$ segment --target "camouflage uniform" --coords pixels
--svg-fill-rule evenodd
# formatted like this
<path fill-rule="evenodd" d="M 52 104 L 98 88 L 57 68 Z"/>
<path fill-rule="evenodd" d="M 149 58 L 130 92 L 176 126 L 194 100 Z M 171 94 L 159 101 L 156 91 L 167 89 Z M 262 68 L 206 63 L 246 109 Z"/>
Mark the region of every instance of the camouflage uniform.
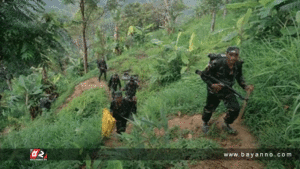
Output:
<path fill-rule="evenodd" d="M 45 109 L 49 110 L 51 106 L 52 101 L 47 97 L 43 97 L 45 98 L 41 98 L 40 101 L 40 107 L 43 111 Z"/>
<path fill-rule="evenodd" d="M 117 90 L 118 84 L 119 86 L 120 91 L 121 89 L 121 84 L 118 74 L 114 74 L 116 75 L 111 76 L 108 86 L 113 89 L 112 92 L 112 96 L 114 99 L 114 95 Z"/>
<path fill-rule="evenodd" d="M 111 102 L 110 111 L 111 113 L 112 111 L 113 116 L 116 120 L 117 132 L 119 134 L 126 131 L 126 127 L 127 121 L 128 120 L 124 119 L 129 117 L 128 104 L 126 100 L 122 97 L 122 93 L 123 92 L 120 91 L 116 92 L 116 97 L 121 97 L 122 99 L 119 105 L 116 98 Z"/>
<path fill-rule="evenodd" d="M 98 67 L 100 69 L 99 82 L 103 73 L 104 75 L 104 77 L 106 81 L 106 77 L 107 65 L 104 59 L 103 59 L 97 63 Z"/>
<path fill-rule="evenodd" d="M 136 96 L 135 98 L 136 91 L 139 86 L 137 82 L 136 81 L 135 82 L 133 77 L 131 77 L 129 82 L 127 83 L 125 87 L 126 93 L 125 92 L 126 96 L 126 100 L 129 102 L 130 108 L 130 112 L 136 113 L 137 109 L 136 105 L 137 101 Z"/>
<path fill-rule="evenodd" d="M 224 119 L 224 121 L 227 125 L 232 124 L 239 114 L 240 108 L 239 104 L 235 95 L 224 86 L 219 92 L 214 92 L 212 86 L 214 82 L 210 81 L 206 77 L 202 75 L 201 77 L 207 84 L 207 100 L 206 105 L 204 108 L 204 113 L 201 119 L 207 124 L 211 117 L 213 112 L 215 111 L 219 104 L 222 99 L 225 105 L 228 110 Z M 243 77 L 242 71 L 242 67 L 243 61 L 239 60 L 235 62 L 231 70 L 228 65 L 228 60 L 227 57 L 225 57 L 211 61 L 206 68 L 202 73 L 213 77 L 219 80 L 225 84 L 231 87 L 235 84 L 235 78 L 239 85 L 245 90 L 247 86 Z M 232 48 L 228 48 L 227 53 L 229 50 L 236 49 L 238 50 L 238 48 L 230 47 Z"/>

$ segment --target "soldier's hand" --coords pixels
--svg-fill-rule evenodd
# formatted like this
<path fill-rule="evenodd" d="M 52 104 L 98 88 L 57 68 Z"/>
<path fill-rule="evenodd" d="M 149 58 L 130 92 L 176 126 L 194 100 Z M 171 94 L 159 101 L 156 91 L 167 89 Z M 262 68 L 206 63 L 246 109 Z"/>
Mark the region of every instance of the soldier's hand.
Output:
<path fill-rule="evenodd" d="M 219 83 L 217 84 L 212 84 L 212 89 L 215 91 L 213 92 L 217 92 L 221 90 L 224 86 L 224 85 Z"/>
<path fill-rule="evenodd" d="M 246 91 L 251 93 L 254 89 L 254 86 L 252 85 L 248 85 L 245 89 Z"/>

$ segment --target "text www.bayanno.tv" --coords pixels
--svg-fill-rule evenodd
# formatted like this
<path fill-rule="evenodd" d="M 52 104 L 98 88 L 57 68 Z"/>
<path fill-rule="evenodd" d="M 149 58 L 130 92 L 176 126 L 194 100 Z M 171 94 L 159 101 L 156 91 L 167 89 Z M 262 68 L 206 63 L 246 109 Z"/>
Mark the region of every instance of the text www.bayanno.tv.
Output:
<path fill-rule="evenodd" d="M 236 157 L 253 158 L 269 158 L 267 157 L 272 158 L 287 158 L 292 157 L 292 153 L 247 153 L 242 152 L 238 153 L 224 153 L 224 157 Z"/>

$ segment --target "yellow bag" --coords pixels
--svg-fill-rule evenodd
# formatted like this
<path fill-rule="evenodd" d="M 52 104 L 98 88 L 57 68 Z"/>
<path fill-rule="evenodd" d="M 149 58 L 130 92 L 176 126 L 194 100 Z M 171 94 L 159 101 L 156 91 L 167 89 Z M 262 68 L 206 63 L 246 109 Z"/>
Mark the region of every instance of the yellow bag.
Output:
<path fill-rule="evenodd" d="M 109 136 L 112 132 L 114 128 L 116 121 L 111 114 L 107 108 L 104 108 L 103 112 L 102 123 L 102 135 L 108 137 L 109 137 Z"/>

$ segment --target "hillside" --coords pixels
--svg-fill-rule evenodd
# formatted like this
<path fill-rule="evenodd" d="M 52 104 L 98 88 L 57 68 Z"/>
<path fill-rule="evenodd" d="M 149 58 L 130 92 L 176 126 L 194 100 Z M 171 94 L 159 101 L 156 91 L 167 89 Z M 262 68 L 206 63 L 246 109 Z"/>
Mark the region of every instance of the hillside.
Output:
<path fill-rule="evenodd" d="M 60 96 L 52 105 L 50 110 L 43 113 L 31 122 L 29 115 L 11 114 L 3 122 L 1 141 L 1 148 L 33 148 L 38 147 L 49 149 L 87 149 L 106 147 L 141 148 L 202 149 L 241 148 L 249 149 L 260 148 L 298 148 L 300 141 L 299 127 L 300 121 L 299 110 L 300 82 L 299 69 L 300 65 L 298 44 L 300 44 L 299 36 L 295 37 L 286 36 L 279 38 L 245 41 L 240 45 L 241 59 L 244 60 L 243 71 L 247 84 L 253 84 L 255 89 L 250 98 L 246 108 L 244 119 L 235 121 L 232 126 L 238 130 L 238 135 L 231 135 L 220 129 L 226 110 L 222 103 L 213 115 L 210 125 L 210 132 L 206 135 L 201 132 L 202 121 L 201 119 L 207 96 L 206 85 L 199 76 L 195 74 L 195 69 L 204 70 L 209 60 L 207 53 L 224 53 L 229 45 L 236 46 L 236 41 L 222 42 L 223 38 L 231 32 L 230 27 L 236 24 L 239 14 L 229 13 L 224 20 L 220 11 L 216 18 L 215 33 L 210 33 L 211 17 L 193 18 L 169 35 L 162 29 L 151 32 L 147 37 L 144 43 L 139 43 L 131 47 L 118 56 L 111 54 L 107 59 L 108 68 L 107 80 L 114 73 L 121 75 L 126 71 L 139 75 L 140 85 L 137 94 L 138 101 L 137 114 L 128 126 L 127 131 L 120 136 L 113 132 L 110 138 L 103 138 L 101 134 L 102 110 L 110 106 L 111 97 L 105 81 L 97 82 L 99 71 L 95 65 L 96 58 L 90 58 L 89 73 L 81 76 L 73 74 L 59 76 L 54 75 L 48 78 L 56 79 L 55 83 Z M 16 161 L 0 161 L 0 168 L 90 168 L 91 164 L 95 168 L 149 168 L 153 169 L 164 168 L 228 168 L 232 169 L 245 168 L 300 168 L 300 161 L 280 159 L 276 160 L 257 159 L 253 160 L 209 160 L 212 154 L 195 154 L 204 161 L 190 160 L 178 160 L 162 161 L 96 160 L 81 156 L 77 160 L 51 161 L 51 154 L 48 152 L 49 160 L 44 162 Z M 236 83 L 234 88 L 245 97 L 246 93 Z M 190 38 L 194 34 L 192 42 L 193 50 L 186 53 L 190 46 Z M 71 72 L 82 68 L 76 67 L 67 71 Z M 17 79 L 13 88 L 17 88 Z M 126 86 L 122 80 L 122 87 Z M 240 106 L 244 102 L 239 100 Z"/>

